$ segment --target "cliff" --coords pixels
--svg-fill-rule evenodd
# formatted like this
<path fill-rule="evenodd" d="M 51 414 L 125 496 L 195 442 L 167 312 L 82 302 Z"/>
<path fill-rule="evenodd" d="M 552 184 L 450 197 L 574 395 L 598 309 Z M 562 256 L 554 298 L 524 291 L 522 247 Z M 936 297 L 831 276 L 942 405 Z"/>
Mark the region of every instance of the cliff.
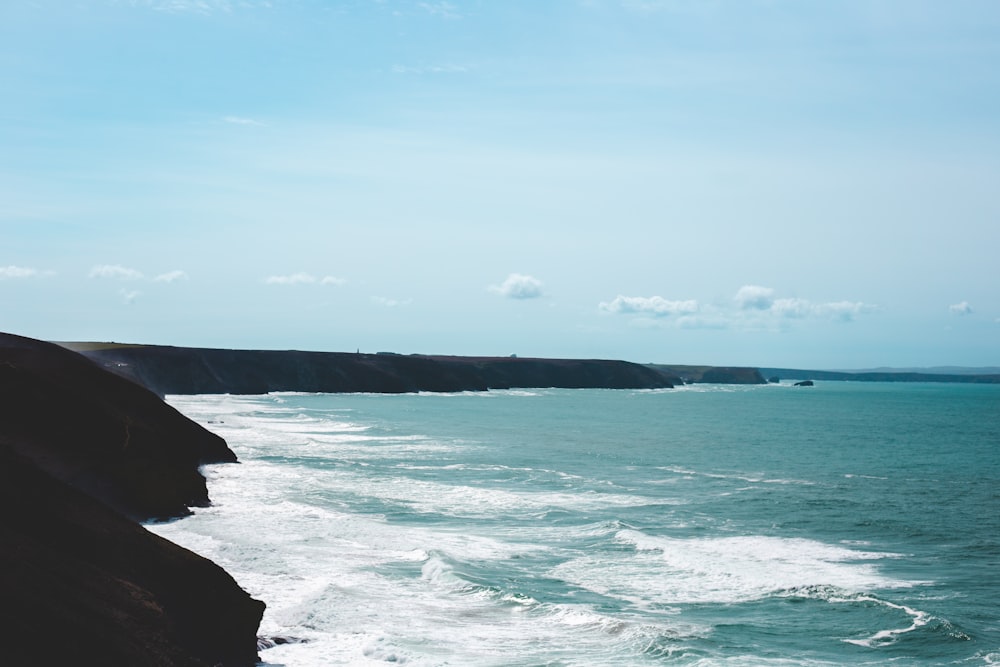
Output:
<path fill-rule="evenodd" d="M 256 662 L 256 632 L 265 605 L 246 594 L 220 567 L 145 530 L 135 519 L 176 517 L 189 512 L 188 506 L 208 504 L 205 482 L 197 467 L 203 463 L 236 460 L 224 442 L 171 409 L 151 392 L 105 370 L 81 356 L 52 344 L 0 333 L 0 597 L 3 601 L 0 619 L 9 638 L 4 651 L 5 664 L 59 665 L 80 663 L 165 666 L 252 665 Z"/>
<path fill-rule="evenodd" d="M 35 462 L 39 467 L 137 520 L 175 517 L 189 513 L 188 507 L 208 504 L 206 484 L 197 467 L 205 463 L 236 462 L 236 457 L 222 439 L 184 417 L 151 392 L 101 368 L 84 357 L 58 346 L 7 334 L 0 334 L 0 417 L 11 448 Z"/>
<path fill-rule="evenodd" d="M 633 389 L 638 388 L 670 388 L 677 378 L 644 366 L 623 361 L 519 358 L 513 357 L 471 357 L 260 350 L 234 350 L 161 346 L 73 344 L 65 343 L 112 371 L 136 381 L 161 395 L 211 393 L 260 394 L 274 391 L 399 393 L 425 391 L 446 392 L 536 387 Z"/>
<path fill-rule="evenodd" d="M 741 384 L 766 384 L 766 380 L 758 369 L 750 367 L 727 367 L 649 364 L 649 366 L 664 373 L 681 378 L 684 383 Z"/>

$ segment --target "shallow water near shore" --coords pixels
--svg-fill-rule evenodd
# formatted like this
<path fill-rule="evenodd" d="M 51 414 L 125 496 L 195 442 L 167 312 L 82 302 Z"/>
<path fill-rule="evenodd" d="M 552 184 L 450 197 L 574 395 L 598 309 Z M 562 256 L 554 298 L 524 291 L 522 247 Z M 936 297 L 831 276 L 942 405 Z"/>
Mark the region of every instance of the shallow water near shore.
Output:
<path fill-rule="evenodd" d="M 225 438 L 243 463 L 206 467 L 213 504 L 186 519 L 149 528 L 218 562 L 267 607 L 260 636 L 285 642 L 260 652 L 265 664 L 310 667 L 330 665 L 1000 665 L 1000 387 L 980 385 L 827 383 L 814 387 L 701 385 L 658 391 L 544 389 L 452 394 L 362 395 L 170 396 L 172 406 Z"/>

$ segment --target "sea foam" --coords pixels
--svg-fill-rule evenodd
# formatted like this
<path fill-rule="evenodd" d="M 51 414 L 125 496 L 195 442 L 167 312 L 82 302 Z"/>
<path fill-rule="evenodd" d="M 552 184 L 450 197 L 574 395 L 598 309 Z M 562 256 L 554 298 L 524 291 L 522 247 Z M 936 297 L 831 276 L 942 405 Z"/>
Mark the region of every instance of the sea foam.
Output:
<path fill-rule="evenodd" d="M 944 641 L 975 643 L 975 633 L 952 629 L 939 607 L 964 604 L 970 594 L 933 583 L 923 560 L 910 555 L 928 544 L 891 542 L 851 512 L 877 511 L 878 527 L 901 521 L 911 496 L 855 498 L 848 493 L 896 494 L 913 474 L 896 484 L 856 485 L 855 470 L 882 474 L 875 445 L 852 449 L 848 468 L 821 468 L 816 459 L 854 441 L 821 442 L 806 451 L 794 432 L 781 450 L 781 433 L 772 429 L 748 445 L 747 424 L 727 421 L 735 406 L 756 417 L 773 400 L 775 415 L 785 415 L 803 393 L 741 389 L 722 392 L 491 392 L 487 395 L 335 396 L 300 395 L 171 397 L 172 404 L 226 438 L 243 463 L 205 467 L 213 504 L 187 519 L 150 528 L 219 562 L 253 595 L 268 602 L 260 635 L 289 641 L 268 643 L 261 656 L 267 664 L 306 667 L 337 665 L 642 665 L 771 665 L 882 664 Z M 999 644 L 980 643 L 955 652 L 975 664 L 991 664 Z M 717 406 L 689 424 L 678 411 L 705 410 L 706 400 Z M 940 652 L 913 665 L 936 664 Z"/>

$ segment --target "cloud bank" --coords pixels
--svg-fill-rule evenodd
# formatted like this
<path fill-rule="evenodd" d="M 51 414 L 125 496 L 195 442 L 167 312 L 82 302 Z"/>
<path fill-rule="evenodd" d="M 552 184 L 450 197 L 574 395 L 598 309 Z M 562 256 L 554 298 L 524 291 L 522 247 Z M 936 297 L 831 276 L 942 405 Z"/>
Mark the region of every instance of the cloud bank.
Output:
<path fill-rule="evenodd" d="M 631 296 L 619 295 L 613 300 L 598 303 L 599 310 L 609 313 L 661 319 L 676 317 L 675 324 L 681 328 L 769 328 L 782 321 L 811 318 L 826 318 L 848 322 L 860 315 L 878 310 L 876 306 L 858 301 L 846 301 L 814 302 L 805 298 L 776 297 L 776 289 L 758 285 L 744 285 L 738 289 L 731 303 L 715 304 L 702 304 L 694 299 L 672 300 L 659 296 Z"/>
<path fill-rule="evenodd" d="M 699 307 L 697 300 L 667 300 L 660 296 L 644 297 L 639 296 L 631 297 L 619 295 L 610 302 L 601 302 L 598 307 L 604 311 L 613 313 L 626 314 L 630 313 L 651 315 L 657 317 L 665 317 L 675 315 L 696 313 Z"/>
<path fill-rule="evenodd" d="M 775 298 L 775 289 L 758 285 L 743 285 L 737 292 L 733 298 L 739 309 L 745 311 L 755 311 L 769 314 L 782 318 L 798 319 L 812 317 L 829 317 L 846 321 L 850 321 L 860 314 L 877 310 L 876 306 L 862 302 L 842 301 L 816 303 L 804 298 Z"/>
<path fill-rule="evenodd" d="M 500 286 L 490 286 L 490 291 L 505 297 L 515 299 L 531 299 L 541 297 L 543 293 L 542 288 L 543 283 L 533 276 L 515 273 L 511 273 Z"/>

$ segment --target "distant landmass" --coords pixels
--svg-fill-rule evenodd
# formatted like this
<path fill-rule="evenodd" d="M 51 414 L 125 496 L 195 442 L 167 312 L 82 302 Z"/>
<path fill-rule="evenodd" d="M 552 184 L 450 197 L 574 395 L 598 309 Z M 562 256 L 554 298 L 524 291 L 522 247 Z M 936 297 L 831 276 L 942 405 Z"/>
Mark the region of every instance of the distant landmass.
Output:
<path fill-rule="evenodd" d="M 80 353 L 117 374 L 129 378 L 161 395 L 214 393 L 257 394 L 279 391 L 330 393 L 365 392 L 369 393 L 446 392 L 539 387 L 633 389 L 667 388 L 692 383 L 733 384 L 765 384 L 770 380 L 798 380 L 896 382 L 1000 383 L 1000 368 L 939 367 L 914 369 L 890 368 L 850 371 L 669 364 L 639 364 L 618 360 L 428 355 L 419 354 L 326 352 L 290 350 L 243 350 L 88 342 L 66 342 L 58 344 Z"/>
<path fill-rule="evenodd" d="M 103 343 L 60 343 L 65 347 L 77 351 L 111 371 L 139 383 L 160 395 L 217 393 L 258 394 L 279 391 L 339 393 L 353 392 L 382 393 L 483 391 L 494 389 L 554 387 L 563 388 L 653 389 L 673 387 L 684 380 L 664 370 L 624 361 L 503 357 L 476 357 L 267 350 L 239 350 Z"/>
<path fill-rule="evenodd" d="M 105 343 L 59 343 L 162 395 L 211 393 L 260 394 L 276 391 L 401 393 L 422 391 L 445 392 L 547 387 L 566 388 L 655 389 L 694 383 L 765 384 L 766 380 L 757 368 L 651 364 L 638 364 L 619 360 L 506 357 L 483 357 L 380 353 L 321 352 L 289 350 L 241 350 Z"/>
<path fill-rule="evenodd" d="M 868 369 L 836 369 L 836 372 L 853 373 L 909 373 L 955 375 L 1000 375 L 1000 367 L 977 367 L 955 366 L 937 366 L 933 367 L 880 367 Z"/>
<path fill-rule="evenodd" d="M 685 384 L 703 383 L 726 384 L 766 384 L 767 381 L 758 368 L 749 367 L 727 367 L 684 365 L 647 364 L 652 368 L 671 376 L 680 378 Z"/>
<path fill-rule="evenodd" d="M 829 381 L 888 382 L 931 382 L 1000 384 L 1000 373 L 956 372 L 949 373 L 932 371 L 928 369 L 913 371 L 898 369 L 862 371 L 851 372 L 778 368 L 760 368 L 761 373 L 768 379 L 791 380 L 807 379 Z M 984 370 L 994 370 L 990 368 Z"/>

